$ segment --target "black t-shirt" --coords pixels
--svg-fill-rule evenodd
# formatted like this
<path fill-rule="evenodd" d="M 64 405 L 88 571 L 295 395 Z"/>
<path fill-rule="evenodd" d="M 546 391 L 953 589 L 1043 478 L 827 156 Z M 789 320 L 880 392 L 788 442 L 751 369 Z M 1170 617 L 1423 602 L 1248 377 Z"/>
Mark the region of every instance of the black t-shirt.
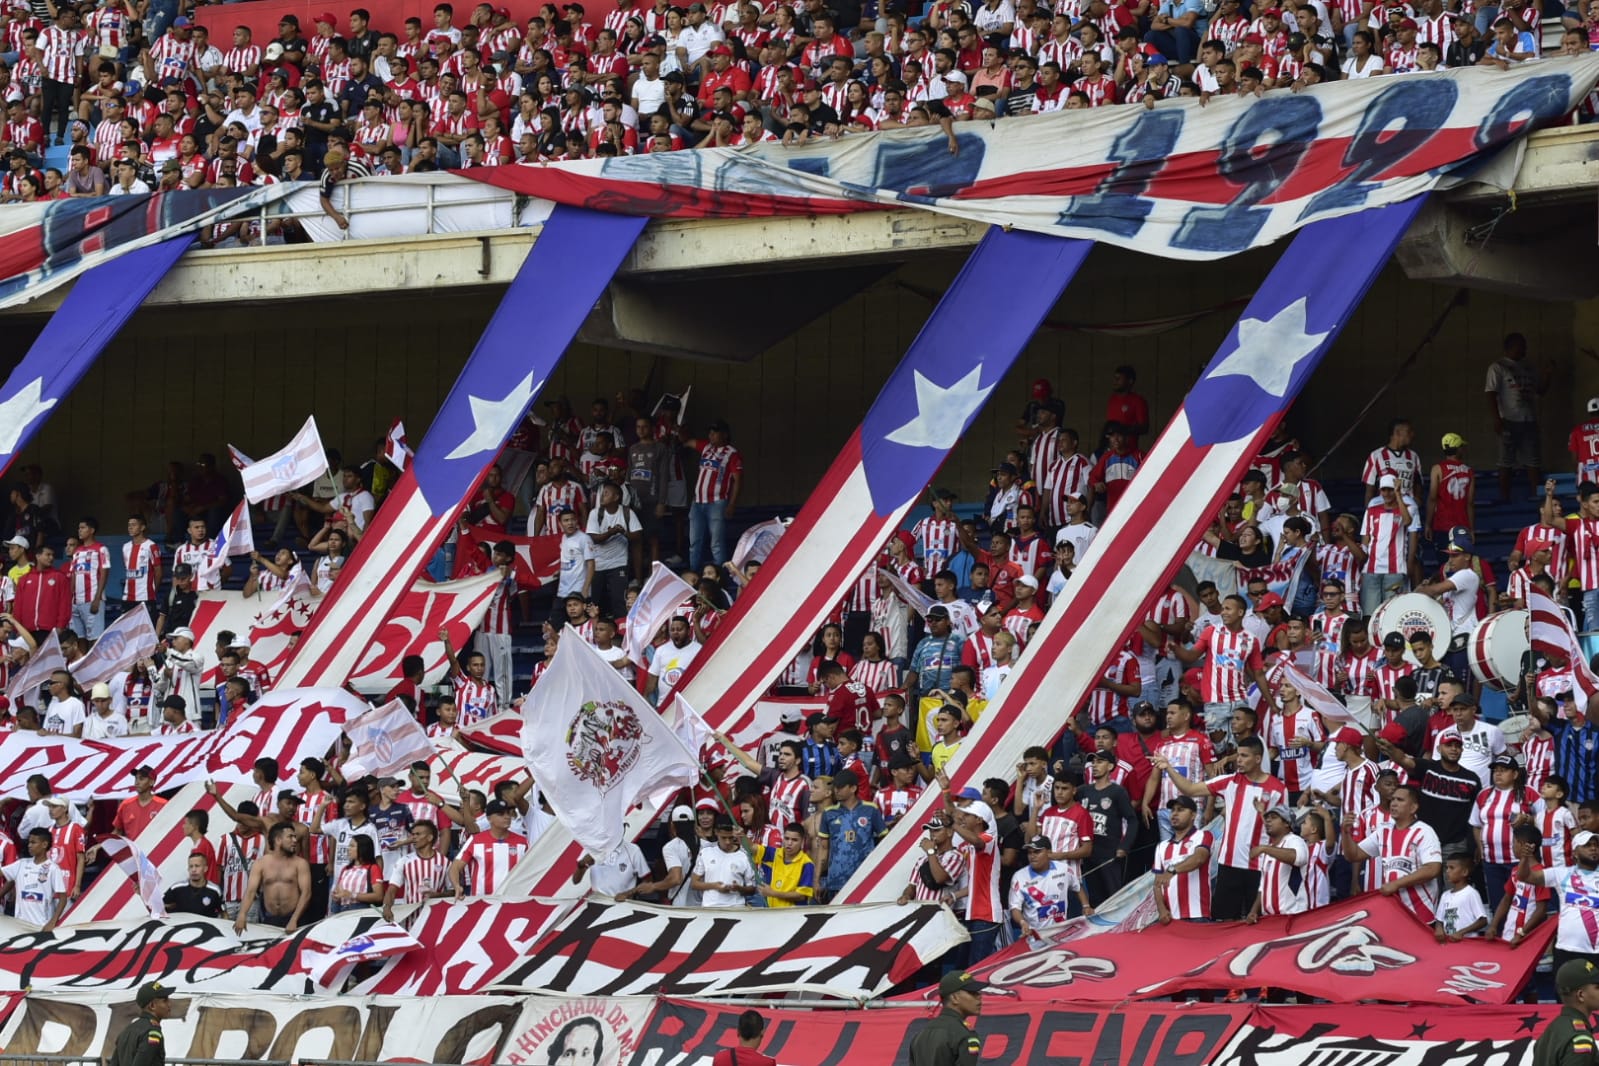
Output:
<path fill-rule="evenodd" d="M 370 29 L 363 34 L 346 37 L 346 53 L 351 57 L 367 58 L 374 53 L 379 41 L 379 32 Z"/>
<path fill-rule="evenodd" d="M 889 767 L 892 758 L 901 752 L 907 751 L 914 738 L 910 730 L 902 725 L 896 728 L 884 728 L 878 732 L 875 743 L 875 759 L 879 767 Z"/>
<path fill-rule="evenodd" d="M 337 121 L 341 118 L 337 105 L 325 99 L 318 104 L 307 103 L 301 107 L 302 120 L 328 123 Z M 308 152 L 319 162 L 325 150 L 328 136 L 326 132 L 307 125 L 304 130 Z"/>
<path fill-rule="evenodd" d="M 1440 761 L 1418 758 L 1413 779 L 1423 793 L 1419 817 L 1433 828 L 1442 845 L 1472 841 L 1469 819 L 1477 798 L 1482 789 L 1481 783 L 1475 772 L 1463 766 L 1448 771 Z"/>
<path fill-rule="evenodd" d="M 222 913 L 222 897 L 220 891 L 214 886 L 208 884 L 198 889 L 186 883 L 168 889 L 164 894 L 163 900 L 169 913 L 183 913 L 209 917 L 220 917 Z"/>
<path fill-rule="evenodd" d="M 1078 800 L 1088 812 L 1093 823 L 1093 857 L 1098 861 L 1111 858 L 1118 849 L 1131 848 L 1135 814 L 1127 790 L 1118 784 L 1108 783 L 1102 788 L 1089 783 L 1078 790 Z"/>
<path fill-rule="evenodd" d="M 169 633 L 174 629 L 188 626 L 191 622 L 197 601 L 197 592 L 192 588 L 187 592 L 173 587 L 169 593 L 169 599 L 165 610 L 166 620 L 165 632 Z"/>

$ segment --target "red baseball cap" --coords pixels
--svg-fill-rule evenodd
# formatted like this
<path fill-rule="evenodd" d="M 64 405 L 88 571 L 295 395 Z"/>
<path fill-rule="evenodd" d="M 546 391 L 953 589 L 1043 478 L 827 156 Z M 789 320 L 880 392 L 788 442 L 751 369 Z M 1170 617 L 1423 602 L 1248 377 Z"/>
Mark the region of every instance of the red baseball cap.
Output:
<path fill-rule="evenodd" d="M 1362 734 L 1352 726 L 1345 726 L 1334 737 L 1335 742 L 1358 747 L 1362 745 L 1363 739 Z"/>
<path fill-rule="evenodd" d="M 1398 29 L 1405 29 L 1416 30 L 1419 28 L 1417 23 L 1412 18 L 1404 18 L 1398 24 Z"/>
<path fill-rule="evenodd" d="M 1049 398 L 1052 394 L 1052 384 L 1046 379 L 1041 378 L 1035 380 L 1031 386 L 1031 393 L 1034 399 L 1041 400 Z"/>
<path fill-rule="evenodd" d="M 1198 668 L 1194 668 L 1186 671 L 1182 676 L 1181 683 L 1185 686 L 1196 689 L 1200 688 L 1202 681 L 1202 670 Z"/>
<path fill-rule="evenodd" d="M 733 51 L 727 44 L 718 44 L 709 49 L 707 54 L 716 55 L 733 56 Z"/>
<path fill-rule="evenodd" d="M 325 12 L 316 16 L 315 21 L 319 23 L 325 23 L 331 26 L 338 26 L 338 21 L 337 16 L 329 12 Z"/>
<path fill-rule="evenodd" d="M 1281 596 L 1273 592 L 1268 592 L 1259 599 L 1253 610 L 1257 613 L 1261 613 L 1273 607 L 1280 607 L 1284 606 L 1284 601 Z"/>

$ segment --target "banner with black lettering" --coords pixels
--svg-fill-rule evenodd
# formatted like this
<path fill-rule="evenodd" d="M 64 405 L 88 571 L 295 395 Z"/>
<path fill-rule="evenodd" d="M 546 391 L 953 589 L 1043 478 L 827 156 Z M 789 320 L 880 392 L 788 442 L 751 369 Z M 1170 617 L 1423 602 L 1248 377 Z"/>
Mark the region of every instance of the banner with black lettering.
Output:
<path fill-rule="evenodd" d="M 498 991 L 543 991 L 592 996 L 637 995 L 750 996 L 802 991 L 859 1000 L 877 997 L 968 938 L 962 925 L 945 906 L 928 904 L 752 909 L 687 909 L 631 903 L 585 902 L 572 910 L 516 964 L 486 986 Z"/>
<path fill-rule="evenodd" d="M 475 1066 L 580 1062 L 614 1066 L 630 1061 L 655 1002 L 649 999 L 582 1000 L 559 997 L 343 997 L 335 1001 L 308 1001 L 290 996 L 189 995 L 178 980 L 170 1019 L 162 1023 L 166 1058 L 305 1061 L 309 1060 L 421 1062 Z M 0 1028 L 0 1043 L 8 1055 L 66 1055 L 93 1061 L 111 1050 L 117 1034 L 140 1013 L 132 992 L 75 993 L 27 996 Z"/>

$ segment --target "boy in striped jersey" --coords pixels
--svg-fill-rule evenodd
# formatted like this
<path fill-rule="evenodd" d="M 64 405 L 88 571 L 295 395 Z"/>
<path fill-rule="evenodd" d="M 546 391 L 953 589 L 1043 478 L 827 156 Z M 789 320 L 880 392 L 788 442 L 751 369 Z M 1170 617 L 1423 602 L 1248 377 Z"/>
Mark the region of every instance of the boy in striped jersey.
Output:
<path fill-rule="evenodd" d="M 383 913 L 385 921 L 394 922 L 393 906 L 397 899 L 404 904 L 419 904 L 429 899 L 440 898 L 453 894 L 446 879 L 451 861 L 437 849 L 438 828 L 431 820 L 419 820 L 411 826 L 412 853 L 399 861 L 386 879 L 383 902 Z"/>
<path fill-rule="evenodd" d="M 1537 862 L 1544 843 L 1544 837 L 1535 825 L 1519 825 L 1513 832 L 1513 847 L 1518 865 L 1503 887 L 1503 893 L 1490 923 L 1488 935 L 1518 946 L 1548 918 L 1551 893 L 1546 886 L 1522 879 L 1516 874 L 1523 856 L 1532 857 L 1534 871 L 1541 871 L 1546 864 Z M 1533 993 L 1535 1002 L 1536 989 L 1528 989 Z"/>

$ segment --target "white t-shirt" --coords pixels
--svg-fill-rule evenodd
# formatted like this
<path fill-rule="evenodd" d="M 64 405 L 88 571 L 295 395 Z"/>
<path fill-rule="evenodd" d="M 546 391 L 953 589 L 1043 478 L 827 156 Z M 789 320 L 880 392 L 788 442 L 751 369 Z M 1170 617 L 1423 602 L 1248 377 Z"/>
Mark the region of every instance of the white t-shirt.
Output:
<path fill-rule="evenodd" d="M 1069 524 L 1061 527 L 1056 533 L 1055 544 L 1057 548 L 1064 543 L 1070 543 L 1074 550 L 1074 562 L 1081 564 L 1089 547 L 1098 531 L 1098 527 L 1089 521 L 1081 524 Z"/>
<path fill-rule="evenodd" d="M 584 591 L 586 568 L 585 564 L 596 559 L 595 545 L 587 533 L 581 531 L 563 536 L 560 548 L 560 570 L 557 595 L 564 596 Z"/>
<path fill-rule="evenodd" d="M 1588 870 L 1578 866 L 1563 866 L 1557 865 L 1544 868 L 1544 882 L 1556 895 L 1559 906 L 1557 935 L 1555 945 L 1559 950 L 1581 954 L 1592 954 L 1599 951 L 1599 937 L 1590 932 L 1599 925 L 1592 920 L 1599 912 L 1599 870 Z"/>
<path fill-rule="evenodd" d="M 701 893 L 692 888 L 692 873 L 695 867 L 695 861 L 691 858 L 689 844 L 675 836 L 662 847 L 662 863 L 668 873 L 675 868 L 682 870 L 683 878 L 681 883 L 672 893 L 671 904 L 675 906 L 688 907 L 697 907 L 702 905 Z M 703 842 L 700 851 L 715 846 Z"/>
<path fill-rule="evenodd" d="M 1299 835 L 1290 832 L 1280 839 L 1269 842 L 1270 846 L 1290 850 L 1294 857 L 1292 862 L 1285 862 L 1269 854 L 1260 855 L 1260 866 L 1262 913 L 1282 915 L 1304 913 L 1308 908 L 1308 896 L 1303 878 L 1303 869 L 1308 862 L 1309 855 L 1306 843 Z M 1294 884 L 1296 870 L 1299 874 L 1297 889 Z"/>
<path fill-rule="evenodd" d="M 630 508 L 619 505 L 615 513 L 607 513 L 597 506 L 588 516 L 587 534 L 592 535 L 615 529 L 623 534 L 594 545 L 594 558 L 596 570 L 613 570 L 627 567 L 629 560 L 629 542 L 625 534 L 641 532 L 639 521 Z"/>
<path fill-rule="evenodd" d="M 15 916 L 18 921 L 40 926 L 48 923 L 54 913 L 56 897 L 67 893 L 67 880 L 65 870 L 49 860 L 39 864 L 29 858 L 15 862 L 0 869 L 0 875 L 16 884 L 16 902 Z"/>
<path fill-rule="evenodd" d="M 669 642 L 656 649 L 649 666 L 649 673 L 659 679 L 658 694 L 663 703 L 681 679 L 685 670 L 691 665 L 702 647 L 698 642 L 691 641 L 685 646 L 680 648 Z"/>
<path fill-rule="evenodd" d="M 731 852 L 725 852 L 717 845 L 702 846 L 694 867 L 694 875 L 709 883 L 720 883 L 732 885 L 756 885 L 756 877 L 747 854 L 741 847 Z M 712 890 L 702 892 L 702 907 L 746 907 L 746 897 L 740 893 Z"/>
<path fill-rule="evenodd" d="M 633 96 L 637 103 L 637 110 L 640 114 L 652 115 L 658 111 L 665 98 L 666 91 L 664 77 L 658 76 L 652 80 L 647 78 L 641 73 L 636 78 L 633 88 Z"/>
<path fill-rule="evenodd" d="M 625 841 L 605 857 L 597 859 L 589 871 L 590 883 L 595 892 L 612 897 L 633 888 L 649 874 L 649 867 L 638 845 Z"/>
<path fill-rule="evenodd" d="M 347 818 L 340 818 L 324 822 L 321 828 L 322 835 L 331 838 L 334 863 L 333 881 L 336 882 L 338 877 L 351 862 L 348 854 L 349 842 L 354 836 L 363 835 L 369 837 L 373 842 L 374 853 L 381 859 L 383 854 L 380 844 L 380 837 L 376 827 L 369 819 L 359 826 L 353 826 Z"/>
<path fill-rule="evenodd" d="M 1434 916 L 1443 926 L 1443 931 L 1448 935 L 1468 927 L 1480 919 L 1488 918 L 1483 900 L 1474 887 L 1468 884 L 1459 889 L 1444 892 L 1436 905 Z M 1477 937 L 1485 935 L 1486 926 L 1471 935 Z"/>
<path fill-rule="evenodd" d="M 358 531 L 364 530 L 377 505 L 371 493 L 363 489 L 352 493 L 340 492 L 334 501 L 335 506 L 350 511 Z"/>
<path fill-rule="evenodd" d="M 115 712 L 102 717 L 98 712 L 85 718 L 82 736 L 83 740 L 99 740 L 120 738 L 128 735 L 128 724 L 125 718 Z"/>
<path fill-rule="evenodd" d="M 1493 758 L 1506 750 L 1506 744 L 1502 731 L 1496 726 L 1479 719 L 1470 730 L 1462 730 L 1455 726 L 1462 739 L 1461 765 L 1475 773 L 1485 789 L 1492 786 L 1491 763 Z M 1442 757 L 1436 742 L 1431 757 L 1437 759 Z"/>
<path fill-rule="evenodd" d="M 84 722 L 87 716 L 83 701 L 75 697 L 67 697 L 62 699 L 52 701 L 46 710 L 42 725 L 45 733 L 70 736 L 78 725 Z"/>
<path fill-rule="evenodd" d="M 1466 567 L 1445 578 L 1454 586 L 1456 591 L 1443 594 L 1442 599 L 1450 615 L 1453 634 L 1457 636 L 1471 633 L 1478 623 L 1477 606 L 1480 578 L 1472 568 Z"/>

